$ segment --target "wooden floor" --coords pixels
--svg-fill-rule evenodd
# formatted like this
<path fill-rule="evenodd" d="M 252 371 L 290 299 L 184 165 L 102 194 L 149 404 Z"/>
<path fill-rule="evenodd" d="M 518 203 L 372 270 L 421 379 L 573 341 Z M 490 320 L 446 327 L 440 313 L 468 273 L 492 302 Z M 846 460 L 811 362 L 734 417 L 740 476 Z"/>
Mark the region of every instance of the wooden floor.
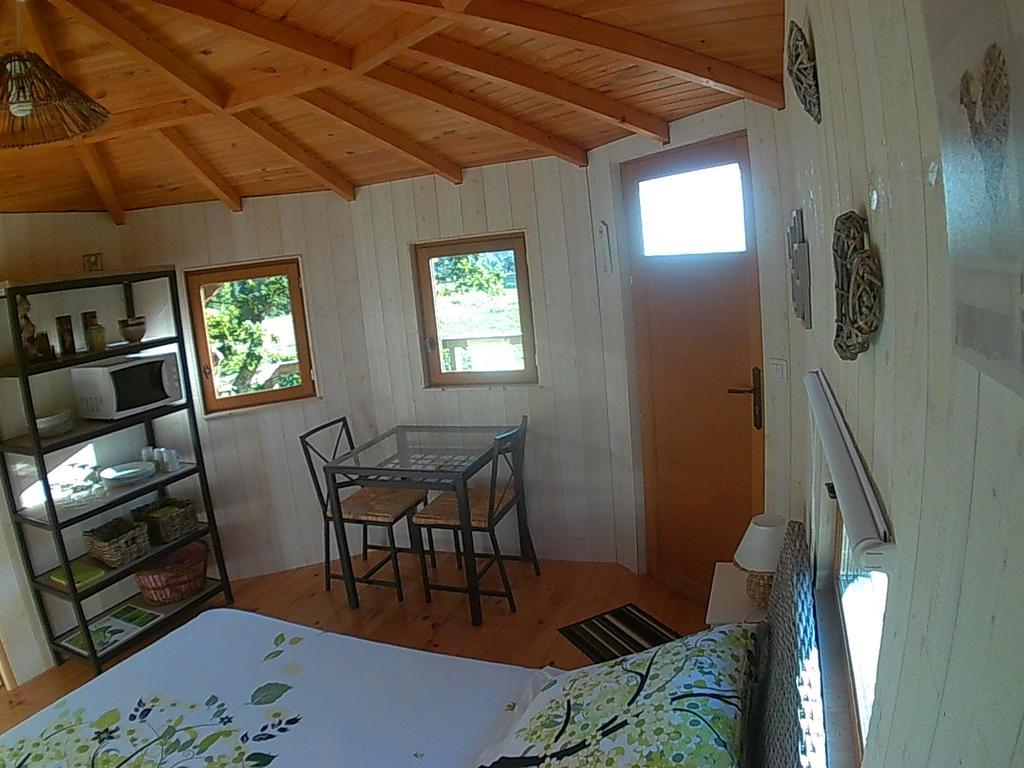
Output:
<path fill-rule="evenodd" d="M 528 563 L 508 563 L 519 611 L 511 615 L 504 600 L 483 597 L 484 625 L 471 627 L 466 596 L 434 592 L 432 604 L 425 603 L 417 564 L 410 555 L 401 556 L 406 593 L 404 603 L 397 603 L 393 590 L 372 586 L 360 586 L 361 608 L 352 611 L 347 605 L 343 585 L 336 581 L 330 594 L 324 592 L 321 569 L 314 566 L 236 582 L 234 607 L 358 637 L 442 653 L 531 667 L 555 666 L 566 670 L 585 665 L 589 661 L 557 632 L 559 627 L 631 601 L 683 634 L 703 628 L 705 610 L 648 577 L 637 576 L 619 565 L 543 561 L 541 577 L 535 577 Z M 0 734 L 92 678 L 89 669 L 80 662 L 68 662 L 11 692 L 0 692 Z M 438 570 L 431 580 L 460 583 L 461 572 L 455 569 L 453 556 L 441 554 Z M 489 573 L 484 581 L 488 584 L 494 574 Z M 365 565 L 357 558 L 357 569 Z"/>

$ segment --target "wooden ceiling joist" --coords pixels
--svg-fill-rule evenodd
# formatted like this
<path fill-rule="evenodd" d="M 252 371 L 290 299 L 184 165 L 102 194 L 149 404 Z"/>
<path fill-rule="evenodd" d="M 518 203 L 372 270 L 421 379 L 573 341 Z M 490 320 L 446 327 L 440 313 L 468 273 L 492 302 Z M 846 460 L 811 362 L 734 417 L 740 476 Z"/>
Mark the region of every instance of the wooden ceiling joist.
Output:
<path fill-rule="evenodd" d="M 351 68 L 353 62 L 351 50 L 298 28 L 220 0 L 133 0 L 133 2 L 153 6 L 161 6 L 178 12 L 213 27 L 319 62 L 345 69 Z"/>
<path fill-rule="evenodd" d="M 95 148 L 87 145 L 82 139 L 76 138 L 70 142 L 91 183 L 115 224 L 120 225 L 124 223 L 124 209 L 117 195 L 107 170 Z M 41 6 L 37 3 L 26 3 L 31 28 L 38 42 L 43 58 L 62 76 L 66 76 L 51 35 L 42 14 Z"/>
<path fill-rule="evenodd" d="M 74 149 L 104 205 L 115 224 L 120 225 L 125 222 L 125 212 L 114 187 L 105 165 L 99 155 L 96 146 L 88 144 L 80 139 L 75 139 L 72 143 Z"/>
<path fill-rule="evenodd" d="M 360 43 L 353 52 L 352 70 L 358 74 L 365 74 L 376 67 L 386 63 L 397 54 L 441 31 L 451 25 L 451 21 L 441 18 L 424 17 L 413 14 L 404 14 L 369 38 Z"/>
<path fill-rule="evenodd" d="M 194 98 L 209 109 L 216 111 L 223 109 L 226 100 L 219 87 L 197 70 L 186 60 L 168 49 L 146 32 L 123 16 L 119 11 L 102 0 L 54 0 L 71 11 L 82 21 L 107 40 L 129 53 L 133 58 L 143 60 L 168 80 L 182 88 Z"/>
<path fill-rule="evenodd" d="M 109 123 L 89 136 L 4 155 L 0 168 L 0 211 L 98 209 L 101 200 L 116 221 L 124 221 L 124 209 L 211 199 L 206 189 L 234 210 L 242 205 L 242 197 L 328 188 L 351 201 L 356 186 L 431 172 L 458 183 L 463 168 L 544 155 L 585 167 L 589 150 L 632 133 L 666 141 L 670 121 L 744 97 L 780 106 L 785 17 L 784 0 L 701 0 L 700 7 L 650 0 L 284 0 L 31 0 L 26 8 L 40 39 L 28 43 L 60 71 L 57 53 L 73 64 L 74 81 L 114 112 Z M 237 141 L 240 129 L 288 162 L 263 163 L 248 142 Z M 203 184 L 167 185 L 160 182 L 181 164 Z M 67 175 L 68 152 L 47 152 L 55 144 L 73 150 L 89 176 Z M 2 13 L 0 37 L 14 38 L 14 14 Z M 213 167 L 227 169 L 232 160 L 243 161 L 228 180 Z M 324 119 L 346 127 L 344 133 L 325 130 Z M 45 27 L 59 23 L 63 27 L 50 38 Z M 153 134 L 153 144 L 138 139 Z"/>
<path fill-rule="evenodd" d="M 587 150 L 475 100 L 448 90 L 439 85 L 387 64 L 374 70 L 368 76 L 391 87 L 491 126 L 496 129 L 526 142 L 548 154 L 554 155 L 583 168 L 588 164 Z"/>
<path fill-rule="evenodd" d="M 669 129 L 667 121 L 613 99 L 600 92 L 587 89 L 521 63 L 492 54 L 482 49 L 450 39 L 434 37 L 415 44 L 411 53 L 477 75 L 483 75 L 490 79 L 507 83 L 550 98 L 603 120 L 653 138 L 665 143 L 669 142 Z"/>
<path fill-rule="evenodd" d="M 163 128 L 154 133 L 168 150 L 184 164 L 191 173 L 232 211 L 239 212 L 243 209 L 240 195 L 231 186 L 189 142 L 180 132 L 173 128 Z"/>
<path fill-rule="evenodd" d="M 473 0 L 461 11 L 449 7 L 441 0 L 365 0 L 377 5 L 450 19 L 499 25 L 508 28 L 545 36 L 600 53 L 609 54 L 648 66 L 705 86 L 776 108 L 784 108 L 784 90 L 781 82 L 728 62 L 625 29 L 549 7 L 519 0 Z"/>
<path fill-rule="evenodd" d="M 261 138 L 283 156 L 295 163 L 311 176 L 348 201 L 355 201 L 355 189 L 351 183 L 312 152 L 300 145 L 250 110 L 237 113 L 234 117 L 239 123 Z"/>
<path fill-rule="evenodd" d="M 299 98 L 322 113 L 354 129 L 373 142 L 405 158 L 414 164 L 457 184 L 462 183 L 462 171 L 459 166 L 429 148 L 422 145 L 395 129 L 364 113 L 331 94 L 321 90 L 302 94 Z"/>

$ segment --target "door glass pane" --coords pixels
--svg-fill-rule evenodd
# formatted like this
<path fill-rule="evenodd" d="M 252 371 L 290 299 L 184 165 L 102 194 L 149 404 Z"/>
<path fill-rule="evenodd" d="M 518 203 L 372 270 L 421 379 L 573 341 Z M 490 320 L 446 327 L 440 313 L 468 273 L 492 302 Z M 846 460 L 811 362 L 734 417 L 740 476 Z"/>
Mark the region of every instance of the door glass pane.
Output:
<path fill-rule="evenodd" d="M 732 163 L 639 182 L 639 193 L 644 255 L 651 256 L 742 252 L 746 250 L 746 238 L 742 178 L 739 164 Z"/>
<path fill-rule="evenodd" d="M 512 249 L 430 258 L 430 273 L 442 372 L 525 371 L 523 340 L 515 253 Z"/>
<path fill-rule="evenodd" d="M 205 284 L 200 289 L 216 397 L 221 399 L 262 391 L 300 386 L 302 378 L 298 357 L 289 281 L 285 274 L 258 278 Z"/>
<path fill-rule="evenodd" d="M 887 575 L 881 572 L 858 569 L 854 561 L 853 553 L 845 528 L 841 526 L 840 537 L 840 557 L 837 580 L 841 608 L 857 705 L 862 739 L 866 741 L 873 707 L 877 671 L 887 594 Z"/>

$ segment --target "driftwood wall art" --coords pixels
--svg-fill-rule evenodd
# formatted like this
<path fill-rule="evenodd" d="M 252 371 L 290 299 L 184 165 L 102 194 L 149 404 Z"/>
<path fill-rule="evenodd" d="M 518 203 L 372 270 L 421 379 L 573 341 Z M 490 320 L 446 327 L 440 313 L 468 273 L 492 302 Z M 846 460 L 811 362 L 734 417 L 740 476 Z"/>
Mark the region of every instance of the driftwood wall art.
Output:
<path fill-rule="evenodd" d="M 788 74 L 791 80 L 794 90 L 805 110 L 819 125 L 822 121 L 822 114 L 819 81 L 814 47 L 809 38 L 798 24 L 791 20 L 789 25 L 786 57 Z"/>
<path fill-rule="evenodd" d="M 805 235 L 802 209 L 793 210 L 790 225 L 787 229 L 787 256 L 790 268 L 792 301 L 795 315 L 801 320 L 805 328 L 809 330 L 812 328 L 811 299 L 811 280 L 809 248 Z"/>
<path fill-rule="evenodd" d="M 835 273 L 836 308 L 836 329 L 834 347 L 842 359 L 852 361 L 869 348 L 870 340 L 879 327 L 882 315 L 883 283 L 880 261 L 868 244 L 867 235 L 868 223 L 865 217 L 854 211 L 849 211 L 836 218 L 833 239 L 833 257 Z"/>

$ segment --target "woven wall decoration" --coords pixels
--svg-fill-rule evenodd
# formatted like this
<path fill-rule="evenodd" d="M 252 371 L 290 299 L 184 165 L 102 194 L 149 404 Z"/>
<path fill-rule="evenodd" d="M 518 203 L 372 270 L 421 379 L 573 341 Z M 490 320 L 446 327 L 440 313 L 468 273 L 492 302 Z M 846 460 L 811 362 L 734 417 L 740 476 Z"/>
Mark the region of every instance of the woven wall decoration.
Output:
<path fill-rule="evenodd" d="M 998 202 L 999 188 L 1006 159 L 1009 130 L 1010 102 L 1010 88 L 1008 66 L 1003 52 L 997 44 L 992 44 L 985 53 L 981 81 L 980 104 L 975 96 L 974 75 L 969 71 L 965 71 L 960 82 L 959 101 L 966 111 L 972 141 L 981 158 L 985 173 L 987 190 L 994 203 Z"/>
<path fill-rule="evenodd" d="M 787 47 L 787 71 L 795 91 L 806 112 L 820 125 L 822 121 L 821 98 L 815 53 L 813 45 L 803 30 L 795 21 L 791 20 L 789 25 Z"/>
<path fill-rule="evenodd" d="M 870 340 L 880 325 L 882 316 L 883 288 L 882 271 L 880 261 L 867 242 L 868 221 L 856 211 L 849 211 L 836 218 L 833 239 L 833 255 L 835 274 L 836 308 L 836 329 L 834 347 L 842 359 L 852 361 L 869 348 Z"/>

